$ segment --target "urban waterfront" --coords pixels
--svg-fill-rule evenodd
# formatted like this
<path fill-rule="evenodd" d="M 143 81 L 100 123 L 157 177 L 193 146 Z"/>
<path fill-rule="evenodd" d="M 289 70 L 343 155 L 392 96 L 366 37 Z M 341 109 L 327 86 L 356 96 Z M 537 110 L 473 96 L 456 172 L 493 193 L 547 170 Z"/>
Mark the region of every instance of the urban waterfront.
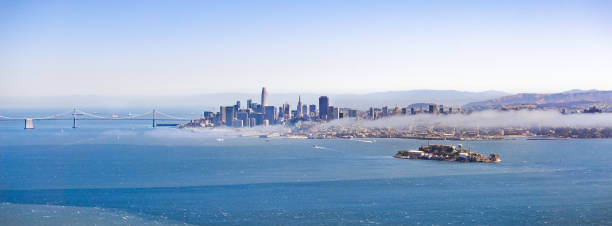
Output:
<path fill-rule="evenodd" d="M 0 218 L 12 225 L 48 224 L 65 225 L 77 222 L 98 222 L 102 224 L 243 224 L 258 225 L 281 224 L 443 224 L 454 223 L 483 224 L 610 224 L 612 203 L 612 169 L 608 166 L 612 159 L 612 140 L 608 139 L 434 141 L 441 144 L 455 144 L 459 142 L 477 152 L 499 154 L 504 162 L 492 164 L 469 164 L 433 161 L 411 161 L 392 157 L 398 150 L 415 149 L 428 141 L 408 139 L 370 139 L 368 143 L 353 139 L 291 139 L 284 137 L 263 138 L 230 136 L 228 129 L 182 130 L 171 128 L 154 128 L 146 121 L 118 121 L 109 126 L 106 122 L 82 122 L 80 128 L 73 129 L 64 121 L 46 121 L 32 131 L 13 126 L 14 121 L 4 121 L 0 127 Z"/>

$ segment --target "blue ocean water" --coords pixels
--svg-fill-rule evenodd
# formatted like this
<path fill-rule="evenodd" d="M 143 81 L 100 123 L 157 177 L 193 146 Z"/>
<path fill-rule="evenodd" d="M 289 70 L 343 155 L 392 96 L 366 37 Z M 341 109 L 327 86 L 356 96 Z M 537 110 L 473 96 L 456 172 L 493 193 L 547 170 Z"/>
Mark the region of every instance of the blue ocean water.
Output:
<path fill-rule="evenodd" d="M 373 143 L 342 139 L 314 140 L 279 138 L 236 137 L 231 129 L 207 130 L 181 130 L 173 128 L 150 128 L 149 121 L 79 121 L 80 128 L 72 129 L 70 121 L 36 121 L 36 129 L 24 130 L 22 121 L 0 121 L 0 225 L 65 225 L 96 222 L 100 224 L 290 225 L 337 224 L 385 224 L 389 225 L 438 224 L 487 224 L 498 225 L 543 224 L 567 225 L 582 224 L 612 224 L 612 139 L 462 141 L 463 145 L 481 153 L 497 152 L 504 161 L 498 164 L 462 163 L 397 159 L 391 157 L 397 150 L 417 148 L 428 141 L 404 139 L 378 139 Z M 458 144 L 450 141 L 430 141 L 435 143 Z"/>

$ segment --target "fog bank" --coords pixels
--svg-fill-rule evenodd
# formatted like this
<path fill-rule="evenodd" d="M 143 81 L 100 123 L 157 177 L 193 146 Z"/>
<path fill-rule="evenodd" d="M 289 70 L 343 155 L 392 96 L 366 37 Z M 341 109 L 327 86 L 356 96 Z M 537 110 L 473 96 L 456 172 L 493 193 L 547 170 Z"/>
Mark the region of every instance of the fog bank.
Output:
<path fill-rule="evenodd" d="M 592 114 L 571 114 L 565 115 L 555 111 L 528 111 L 489 111 L 475 112 L 471 114 L 435 115 L 424 114 L 404 116 L 397 116 L 385 118 L 377 120 L 364 120 L 344 119 L 333 121 L 321 126 L 334 126 L 338 125 L 349 126 L 351 125 L 369 128 L 378 128 L 382 127 L 397 128 L 407 128 L 417 126 L 434 126 L 464 128 L 496 128 L 503 127 L 507 128 L 512 127 L 562 127 L 589 128 L 612 127 L 612 114 L 608 113 Z"/>

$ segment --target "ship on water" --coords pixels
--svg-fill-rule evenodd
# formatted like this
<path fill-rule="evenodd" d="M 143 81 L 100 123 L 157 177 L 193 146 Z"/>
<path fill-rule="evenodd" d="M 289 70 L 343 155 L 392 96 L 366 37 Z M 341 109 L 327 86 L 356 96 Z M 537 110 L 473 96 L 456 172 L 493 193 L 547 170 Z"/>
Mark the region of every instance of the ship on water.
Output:
<path fill-rule="evenodd" d="M 482 154 L 473 152 L 469 149 L 464 149 L 460 143 L 458 146 L 450 145 L 432 144 L 434 145 L 424 145 L 420 146 L 418 150 L 402 150 L 398 152 L 393 156 L 397 158 L 408 159 L 437 160 L 440 161 L 463 162 L 485 162 L 489 163 L 502 162 L 498 154 L 492 153 L 489 155 Z"/>

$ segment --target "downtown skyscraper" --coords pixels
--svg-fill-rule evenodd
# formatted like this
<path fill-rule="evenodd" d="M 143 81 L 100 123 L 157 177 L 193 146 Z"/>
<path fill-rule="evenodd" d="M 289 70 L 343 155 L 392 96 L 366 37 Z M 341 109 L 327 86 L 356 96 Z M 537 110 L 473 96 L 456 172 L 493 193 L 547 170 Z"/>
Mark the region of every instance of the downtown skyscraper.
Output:
<path fill-rule="evenodd" d="M 297 118 L 303 118 L 304 114 L 303 113 L 303 109 L 302 105 L 301 96 L 299 96 L 297 108 Z"/>
<path fill-rule="evenodd" d="M 329 102 L 329 98 L 326 96 L 322 96 L 320 97 L 319 98 L 319 118 L 322 120 L 327 120 L 328 118 Z"/>
<path fill-rule="evenodd" d="M 267 106 L 267 102 L 268 96 L 267 98 L 268 94 L 267 91 L 265 87 L 262 88 L 261 99 L 261 106 L 262 112 L 264 108 L 265 110 L 265 106 Z"/>

